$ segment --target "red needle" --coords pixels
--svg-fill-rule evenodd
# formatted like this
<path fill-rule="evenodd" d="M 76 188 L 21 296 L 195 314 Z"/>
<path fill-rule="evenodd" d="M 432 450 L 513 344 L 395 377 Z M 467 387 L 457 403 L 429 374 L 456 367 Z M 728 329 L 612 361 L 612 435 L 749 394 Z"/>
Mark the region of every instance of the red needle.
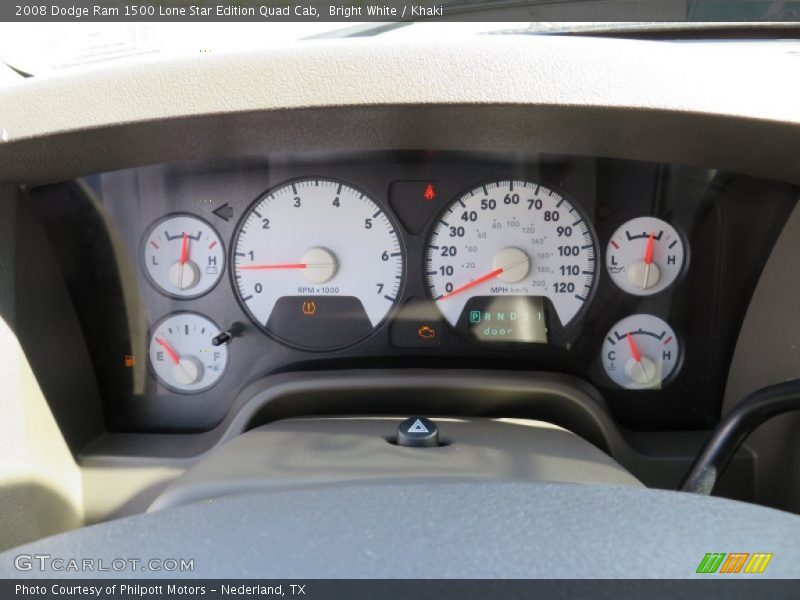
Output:
<path fill-rule="evenodd" d="M 295 263 L 293 264 L 281 264 L 259 265 L 251 265 L 237 266 L 237 270 L 259 270 L 282 269 L 304 269 L 309 266 L 305 263 Z"/>
<path fill-rule="evenodd" d="M 649 235 L 647 243 L 645 250 L 644 260 L 645 264 L 649 265 L 653 263 L 654 240 L 654 234 L 652 231 Z"/>
<path fill-rule="evenodd" d="M 627 339 L 633 359 L 638 363 L 641 362 L 641 355 L 637 346 L 630 332 L 627 332 Z"/>
<path fill-rule="evenodd" d="M 180 358 L 178 355 L 164 339 L 160 337 L 156 337 L 156 342 L 161 346 L 162 346 L 167 353 L 174 364 L 180 364 Z"/>
<path fill-rule="evenodd" d="M 504 272 L 504 268 L 498 268 L 483 276 L 469 282 L 438 298 L 437 301 L 442 301 L 471 288 L 494 278 Z"/>
<path fill-rule="evenodd" d="M 189 257 L 189 247 L 188 238 L 185 231 L 182 236 L 181 252 L 179 261 L 180 265 L 184 265 L 187 261 Z"/>

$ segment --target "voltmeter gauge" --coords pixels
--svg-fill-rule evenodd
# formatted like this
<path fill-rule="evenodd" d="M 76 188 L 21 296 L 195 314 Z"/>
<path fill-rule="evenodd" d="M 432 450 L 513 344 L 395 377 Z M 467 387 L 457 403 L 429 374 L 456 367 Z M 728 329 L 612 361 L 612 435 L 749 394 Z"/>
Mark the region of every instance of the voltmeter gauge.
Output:
<path fill-rule="evenodd" d="M 672 226 L 664 221 L 653 217 L 638 217 L 627 222 L 617 229 L 609 241 L 606 253 L 606 267 L 613 282 L 622 290 L 635 296 L 646 296 L 656 294 L 666 289 L 676 280 L 684 265 L 686 252 L 682 238 Z"/>
<path fill-rule="evenodd" d="M 154 329 L 150 338 L 149 351 L 150 364 L 158 380 L 168 388 L 183 393 L 196 393 L 204 391 L 216 384 L 224 373 L 228 360 L 228 349 L 226 345 L 212 346 L 211 339 L 220 333 L 220 329 L 208 318 L 195 312 L 181 312 L 169 315 L 159 322 Z"/>
<path fill-rule="evenodd" d="M 602 351 L 602 362 L 605 372 L 613 382 L 621 387 L 631 389 L 647 389 L 658 388 L 675 373 L 680 363 L 681 353 L 679 341 L 673 329 L 661 318 L 648 314 L 636 314 L 625 318 L 615 324 L 604 340 Z"/>
<path fill-rule="evenodd" d="M 153 225 L 145 239 L 143 251 L 145 269 L 150 280 L 158 290 L 170 296 L 185 299 L 201 296 L 214 287 L 221 277 L 225 263 L 225 253 L 221 239 L 212 226 L 200 218 L 189 215 L 172 215 L 160 220 Z"/>

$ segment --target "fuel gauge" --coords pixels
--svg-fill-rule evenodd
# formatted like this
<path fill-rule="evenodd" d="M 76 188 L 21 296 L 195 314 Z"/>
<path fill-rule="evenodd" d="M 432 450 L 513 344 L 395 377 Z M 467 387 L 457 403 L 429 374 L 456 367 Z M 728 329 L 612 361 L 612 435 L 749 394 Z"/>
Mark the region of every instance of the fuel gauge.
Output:
<path fill-rule="evenodd" d="M 214 346 L 211 340 L 220 333 L 220 329 L 207 317 L 194 312 L 180 312 L 169 315 L 157 324 L 152 333 L 149 348 L 150 364 L 156 376 L 165 386 L 182 393 L 198 393 L 215 385 L 223 375 L 228 359 L 228 348 L 224 345 Z"/>
<path fill-rule="evenodd" d="M 664 221 L 653 217 L 639 217 L 625 223 L 611 236 L 606 253 L 606 267 L 613 282 L 622 290 L 632 295 L 641 296 L 654 295 L 666 289 L 676 280 L 682 269 L 685 259 L 685 250 L 682 238 L 672 226 Z"/>
<path fill-rule="evenodd" d="M 674 374 L 680 362 L 680 354 L 681 350 L 677 336 L 671 327 L 661 318 L 647 314 L 636 314 L 625 318 L 615 324 L 604 340 L 602 351 L 602 363 L 606 373 L 612 381 L 621 387 L 631 389 L 643 389 L 660 388 L 664 381 Z"/>

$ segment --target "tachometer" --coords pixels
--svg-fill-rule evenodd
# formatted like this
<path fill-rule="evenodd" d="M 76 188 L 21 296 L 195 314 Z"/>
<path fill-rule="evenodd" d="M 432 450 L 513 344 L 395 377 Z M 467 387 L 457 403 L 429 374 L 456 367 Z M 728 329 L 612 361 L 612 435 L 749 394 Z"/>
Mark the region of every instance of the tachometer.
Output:
<path fill-rule="evenodd" d="M 482 185 L 466 193 L 450 205 L 436 225 L 427 250 L 427 278 L 432 297 L 449 323 L 480 341 L 489 342 L 546 342 L 548 329 L 567 326 L 578 314 L 594 291 L 597 268 L 597 246 L 594 233 L 585 215 L 565 197 L 547 187 L 533 182 L 505 180 Z"/>
<path fill-rule="evenodd" d="M 311 349 L 330 349 L 352 344 L 368 336 L 386 317 L 398 298 L 403 274 L 403 254 L 394 224 L 382 209 L 363 193 L 341 182 L 327 179 L 310 179 L 291 182 L 272 191 L 257 201 L 244 217 L 234 242 L 233 267 L 236 291 L 249 316 L 263 329 L 278 339 L 294 346 Z"/>

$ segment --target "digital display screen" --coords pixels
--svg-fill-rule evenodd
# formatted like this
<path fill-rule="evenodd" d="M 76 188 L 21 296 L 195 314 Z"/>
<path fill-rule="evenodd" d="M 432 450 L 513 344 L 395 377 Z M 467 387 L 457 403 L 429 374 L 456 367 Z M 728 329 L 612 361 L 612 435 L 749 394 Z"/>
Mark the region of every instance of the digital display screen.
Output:
<path fill-rule="evenodd" d="M 458 320 L 457 329 L 472 338 L 483 343 L 548 343 L 548 330 L 544 299 L 539 296 L 475 296 L 467 302 Z"/>

